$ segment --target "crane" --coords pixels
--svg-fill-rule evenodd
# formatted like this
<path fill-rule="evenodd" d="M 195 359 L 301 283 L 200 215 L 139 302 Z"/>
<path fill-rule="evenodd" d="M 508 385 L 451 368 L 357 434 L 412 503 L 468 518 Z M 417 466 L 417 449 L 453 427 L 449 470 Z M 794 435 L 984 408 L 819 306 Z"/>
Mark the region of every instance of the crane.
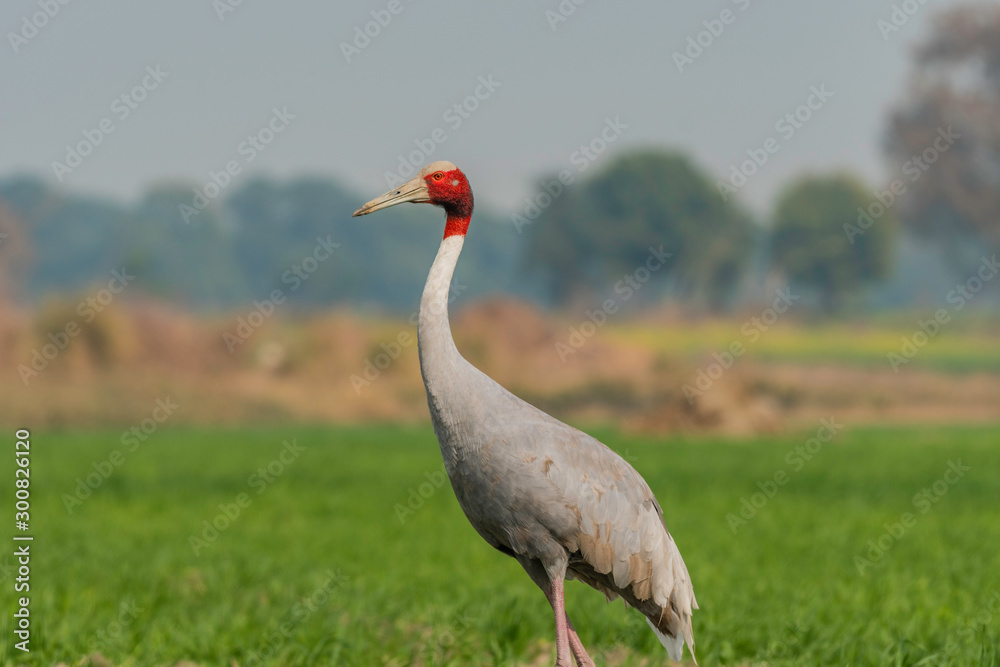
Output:
<path fill-rule="evenodd" d="M 363 216 L 404 202 L 433 204 L 445 209 L 445 234 L 431 268 L 421 298 L 418 321 L 418 353 L 430 414 L 446 469 L 459 504 L 475 530 L 494 548 L 516 559 L 549 602 L 554 613 L 557 667 L 570 667 L 571 654 L 580 667 L 594 666 L 565 611 L 564 580 L 576 578 L 604 594 L 609 601 L 618 598 L 643 614 L 672 659 L 681 661 L 685 642 L 694 658 L 691 615 L 697 604 L 687 567 L 665 524 L 661 507 L 643 477 L 620 456 L 596 439 L 561 422 L 513 395 L 460 355 L 451 333 L 448 314 L 449 289 L 473 212 L 473 194 L 465 174 L 448 161 L 437 161 L 426 166 L 410 181 L 365 204 L 352 215 Z"/>

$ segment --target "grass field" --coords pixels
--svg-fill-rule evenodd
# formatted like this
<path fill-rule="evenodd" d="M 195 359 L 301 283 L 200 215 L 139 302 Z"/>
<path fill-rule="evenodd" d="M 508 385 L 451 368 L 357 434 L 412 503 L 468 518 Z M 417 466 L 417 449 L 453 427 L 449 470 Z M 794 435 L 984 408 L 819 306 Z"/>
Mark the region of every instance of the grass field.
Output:
<path fill-rule="evenodd" d="M 83 658 L 99 652 L 112 665 L 172 665 L 184 659 L 200 665 L 423 665 L 551 664 L 552 621 L 545 599 L 513 561 L 488 548 L 467 523 L 443 477 L 436 440 L 428 427 L 290 427 L 252 430 L 160 430 L 131 452 L 118 433 L 34 433 L 32 439 L 32 653 L 14 651 L 9 612 L 3 615 L 0 665 L 88 664 Z M 656 441 L 604 431 L 595 433 L 631 460 L 656 492 L 690 569 L 701 607 L 694 620 L 700 665 L 998 665 L 1000 653 L 1000 428 L 845 430 L 810 454 L 807 432 L 740 442 L 706 437 Z M 599 665 L 667 664 L 667 657 L 639 615 L 576 583 L 567 586 L 570 615 Z M 3 608 L 12 610 L 13 548 L 7 545 L 0 555 Z M 76 487 L 90 473 L 97 488 L 77 505 Z M 758 505 L 755 516 L 739 517 L 743 498 Z M 2 507 L 11 507 L 10 483 L 3 482 Z M 206 520 L 224 528 L 205 533 Z M 4 543 L 12 545 L 5 520 Z"/>

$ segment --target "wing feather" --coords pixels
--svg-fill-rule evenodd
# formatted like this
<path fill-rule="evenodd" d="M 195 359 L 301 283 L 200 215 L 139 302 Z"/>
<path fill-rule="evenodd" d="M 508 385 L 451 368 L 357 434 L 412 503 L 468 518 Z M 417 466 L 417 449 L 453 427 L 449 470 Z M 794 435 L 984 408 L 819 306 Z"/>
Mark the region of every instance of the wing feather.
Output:
<path fill-rule="evenodd" d="M 592 437 L 550 417 L 544 436 L 544 456 L 551 460 L 547 476 L 565 505 L 574 508 L 579 518 L 574 536 L 556 535 L 566 543 L 580 544 L 579 560 L 585 563 L 576 576 L 608 595 L 608 589 L 647 615 L 658 632 L 673 640 L 686 642 L 693 655 L 694 645 L 691 623 L 692 610 L 698 607 L 688 571 L 679 550 L 666 527 L 660 506 L 648 485 L 637 471 L 615 452 Z"/>

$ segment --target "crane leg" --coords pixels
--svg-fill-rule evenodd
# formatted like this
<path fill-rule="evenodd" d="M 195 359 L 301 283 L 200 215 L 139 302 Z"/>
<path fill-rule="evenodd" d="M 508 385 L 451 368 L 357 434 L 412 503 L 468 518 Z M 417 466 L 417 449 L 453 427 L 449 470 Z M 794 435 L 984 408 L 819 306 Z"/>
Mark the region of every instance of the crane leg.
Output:
<path fill-rule="evenodd" d="M 580 655 L 587 656 L 578 637 L 572 629 L 565 611 L 564 584 L 567 562 L 566 558 L 554 558 L 544 566 L 541 561 L 524 556 L 515 556 L 529 576 L 542 591 L 553 610 L 556 634 L 556 650 L 557 654 L 556 667 L 572 667 L 571 662 L 575 656 L 578 665 L 589 667 L 592 663 L 581 662 Z"/>
<path fill-rule="evenodd" d="M 595 664 L 587 653 L 567 614 L 566 616 L 570 647 L 577 663 L 578 667 L 595 667 Z"/>
<path fill-rule="evenodd" d="M 570 660 L 570 646 L 568 620 L 565 610 L 564 587 L 564 582 L 561 577 L 552 579 L 547 597 L 553 609 L 556 633 L 556 644 L 557 654 L 556 667 L 571 667 Z"/>
<path fill-rule="evenodd" d="M 551 591 L 545 591 L 546 597 L 550 603 L 556 616 L 557 648 L 557 667 L 564 664 L 568 665 L 568 656 L 563 660 L 568 651 L 560 652 L 559 637 L 560 633 L 559 620 L 560 608 L 567 638 L 568 648 L 572 653 L 578 667 L 595 667 L 595 664 L 586 651 L 565 610 L 565 602 L 563 592 L 563 581 L 558 579 L 558 598 L 555 592 L 556 586 L 553 586 Z"/>

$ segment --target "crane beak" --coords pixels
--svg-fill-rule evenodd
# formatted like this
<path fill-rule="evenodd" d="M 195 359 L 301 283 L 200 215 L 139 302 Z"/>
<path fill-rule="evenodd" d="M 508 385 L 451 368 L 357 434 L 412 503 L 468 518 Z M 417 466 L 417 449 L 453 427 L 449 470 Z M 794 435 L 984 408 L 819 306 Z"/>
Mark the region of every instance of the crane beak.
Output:
<path fill-rule="evenodd" d="M 388 207 L 407 202 L 416 203 L 429 203 L 430 199 L 427 184 L 422 176 L 417 176 L 401 186 L 370 201 L 354 212 L 353 217 L 363 216 Z"/>

